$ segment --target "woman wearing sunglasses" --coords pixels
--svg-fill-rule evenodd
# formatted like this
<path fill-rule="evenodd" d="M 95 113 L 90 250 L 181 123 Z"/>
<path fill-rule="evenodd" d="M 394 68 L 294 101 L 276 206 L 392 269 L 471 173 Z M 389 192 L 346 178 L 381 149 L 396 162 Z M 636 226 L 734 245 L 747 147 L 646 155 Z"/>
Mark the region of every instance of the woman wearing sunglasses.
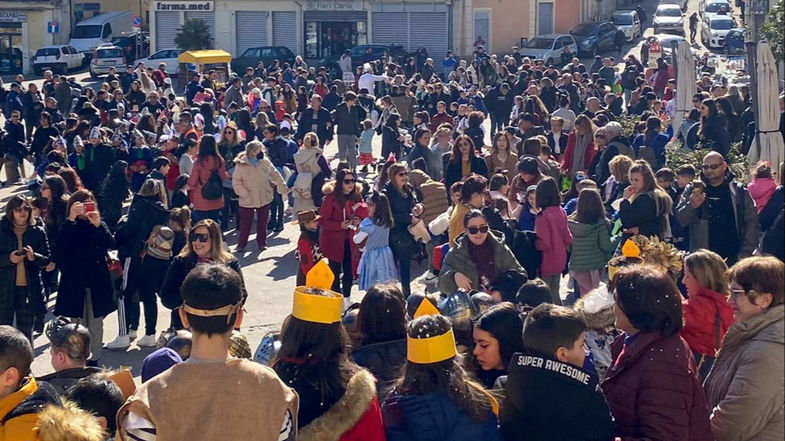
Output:
<path fill-rule="evenodd" d="M 343 294 L 344 300 L 348 305 L 354 276 L 360 257 L 360 252 L 356 244 L 352 240 L 358 225 L 363 218 L 367 217 L 367 208 L 362 198 L 360 187 L 357 183 L 356 175 L 350 169 L 342 169 L 337 172 L 335 181 L 325 185 L 324 192 L 325 196 L 320 208 L 320 248 L 329 261 L 329 265 L 335 275 L 332 290 Z"/>
<path fill-rule="evenodd" d="M 223 263 L 238 273 L 242 280 L 242 273 L 239 261 L 231 254 L 224 249 L 222 235 L 218 223 L 209 219 L 204 219 L 194 224 L 188 235 L 188 244 L 172 261 L 160 290 L 161 303 L 172 311 L 170 328 L 182 329 L 183 327 L 176 309 L 183 303 L 180 294 L 180 288 L 189 272 L 197 265 L 203 263 Z M 243 281 L 243 302 L 248 297 Z"/>
<path fill-rule="evenodd" d="M 399 268 L 403 294 L 407 298 L 410 293 L 410 283 L 411 273 L 410 269 L 412 257 L 419 252 L 419 245 L 408 231 L 408 227 L 419 222 L 423 209 L 417 194 L 412 186 L 408 181 L 408 171 L 405 165 L 401 163 L 395 163 L 389 167 L 388 172 L 389 181 L 382 191 L 388 198 L 394 222 L 390 232 L 389 244 L 392 250 L 394 259 Z"/>
<path fill-rule="evenodd" d="M 444 159 L 450 158 L 444 162 L 444 172 L 445 186 L 449 189 L 454 182 L 461 181 L 472 174 L 476 174 L 487 177 L 488 171 L 485 161 L 475 153 L 475 146 L 470 137 L 466 135 L 462 135 L 457 137 L 453 145 L 453 149 L 451 155 L 444 155 Z"/>
<path fill-rule="evenodd" d="M 454 293 L 460 289 L 467 291 L 476 290 L 486 290 L 490 292 L 498 275 L 506 271 L 514 271 L 526 275 L 525 271 L 514 256 L 512 252 L 504 243 L 504 239 L 492 231 L 485 216 L 478 209 L 472 209 L 463 217 L 463 224 L 466 231 L 456 237 L 454 246 L 445 258 L 438 282 L 438 287 L 441 292 L 449 294 Z"/>

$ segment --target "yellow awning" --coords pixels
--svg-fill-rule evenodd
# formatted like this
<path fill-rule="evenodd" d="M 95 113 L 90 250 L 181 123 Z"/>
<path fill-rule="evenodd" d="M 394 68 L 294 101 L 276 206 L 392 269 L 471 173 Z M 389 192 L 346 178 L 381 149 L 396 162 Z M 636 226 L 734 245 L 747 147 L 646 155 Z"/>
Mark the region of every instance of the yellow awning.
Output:
<path fill-rule="evenodd" d="M 232 56 L 228 52 L 218 49 L 214 50 L 186 51 L 179 55 L 178 61 L 182 63 L 202 64 L 221 63 L 227 63 L 231 61 Z"/>

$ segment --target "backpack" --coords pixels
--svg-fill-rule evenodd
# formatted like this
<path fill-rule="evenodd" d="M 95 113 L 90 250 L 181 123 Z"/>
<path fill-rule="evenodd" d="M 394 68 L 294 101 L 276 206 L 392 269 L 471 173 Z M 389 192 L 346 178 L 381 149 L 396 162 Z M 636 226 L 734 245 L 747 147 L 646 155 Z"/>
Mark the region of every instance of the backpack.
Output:
<path fill-rule="evenodd" d="M 218 174 L 218 170 L 216 169 L 211 171 L 210 177 L 206 183 L 202 183 L 200 178 L 200 184 L 202 184 L 201 193 L 202 198 L 209 200 L 217 200 L 223 198 L 223 187 L 222 182 Z"/>

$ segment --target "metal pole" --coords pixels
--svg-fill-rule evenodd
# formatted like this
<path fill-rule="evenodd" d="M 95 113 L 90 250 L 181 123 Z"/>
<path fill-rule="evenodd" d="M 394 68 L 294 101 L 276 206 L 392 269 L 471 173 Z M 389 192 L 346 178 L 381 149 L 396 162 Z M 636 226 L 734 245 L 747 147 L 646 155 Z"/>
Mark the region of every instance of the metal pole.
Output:
<path fill-rule="evenodd" d="M 761 130 L 760 121 L 760 104 L 758 94 L 758 81 L 756 69 L 757 69 L 757 44 L 759 40 L 759 26 L 762 16 L 758 14 L 748 14 L 751 22 L 750 27 L 751 31 L 750 40 L 745 43 L 747 51 L 747 61 L 748 65 L 746 70 L 750 78 L 750 86 L 752 97 L 752 107 L 755 124 L 755 147 L 759 156 L 761 152 L 761 142 L 759 134 Z"/>

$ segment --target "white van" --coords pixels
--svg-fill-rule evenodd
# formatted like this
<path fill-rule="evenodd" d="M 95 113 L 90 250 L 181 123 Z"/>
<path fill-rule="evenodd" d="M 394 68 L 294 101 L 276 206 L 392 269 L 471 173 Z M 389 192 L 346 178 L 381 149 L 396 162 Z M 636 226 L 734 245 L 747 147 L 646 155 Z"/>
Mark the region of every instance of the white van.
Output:
<path fill-rule="evenodd" d="M 129 11 L 117 11 L 98 15 L 84 20 L 76 24 L 70 36 L 70 45 L 74 47 L 81 53 L 85 54 L 85 60 L 89 60 L 92 56 L 95 49 L 103 44 L 111 41 L 113 37 L 132 31 L 132 24 L 133 14 Z"/>

